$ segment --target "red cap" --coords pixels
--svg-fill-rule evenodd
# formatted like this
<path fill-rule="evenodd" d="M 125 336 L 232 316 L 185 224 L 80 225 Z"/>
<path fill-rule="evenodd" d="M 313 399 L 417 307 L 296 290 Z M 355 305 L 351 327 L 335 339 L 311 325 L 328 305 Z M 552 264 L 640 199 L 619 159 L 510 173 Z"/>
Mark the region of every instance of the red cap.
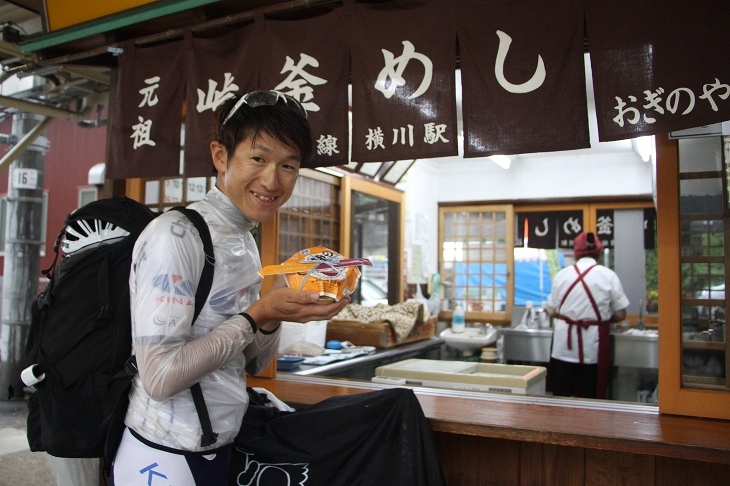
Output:
<path fill-rule="evenodd" d="M 594 234 L 590 232 L 582 232 L 574 240 L 574 255 L 576 259 L 586 256 L 598 257 L 603 250 L 603 246 L 599 238 Z"/>

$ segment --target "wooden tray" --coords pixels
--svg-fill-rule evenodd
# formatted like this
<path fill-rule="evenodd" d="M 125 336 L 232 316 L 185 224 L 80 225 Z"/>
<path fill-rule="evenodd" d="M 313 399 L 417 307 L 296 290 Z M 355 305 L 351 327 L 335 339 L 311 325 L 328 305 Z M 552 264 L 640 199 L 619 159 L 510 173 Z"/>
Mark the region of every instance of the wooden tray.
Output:
<path fill-rule="evenodd" d="M 435 335 L 436 315 L 426 321 L 417 323 L 409 335 L 399 342 L 396 343 L 395 334 L 390 324 L 386 321 L 367 322 L 347 320 L 332 320 L 327 323 L 326 340 L 348 341 L 357 346 L 373 346 L 377 348 L 388 348 L 402 344 L 427 339 Z"/>

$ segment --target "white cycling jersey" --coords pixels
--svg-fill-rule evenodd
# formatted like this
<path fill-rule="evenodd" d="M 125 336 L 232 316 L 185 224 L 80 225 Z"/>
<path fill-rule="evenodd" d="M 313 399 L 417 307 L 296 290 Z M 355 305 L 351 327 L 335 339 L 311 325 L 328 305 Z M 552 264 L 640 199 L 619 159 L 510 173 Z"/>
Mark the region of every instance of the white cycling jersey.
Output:
<path fill-rule="evenodd" d="M 231 443 L 238 432 L 248 401 L 245 372 L 255 374 L 270 362 L 277 352 L 280 330 L 272 334 L 255 333 L 246 319 L 238 315 L 258 299 L 262 279 L 258 274 L 261 264 L 256 244 L 250 231 L 257 224 L 246 218 L 221 191 L 214 187 L 202 200 L 189 205 L 202 215 L 209 227 L 215 251 L 215 272 L 211 291 L 199 317 L 191 329 L 194 307 L 194 297 L 204 262 L 203 246 L 195 228 L 180 212 L 172 211 L 157 217 L 141 234 L 135 246 L 130 277 L 130 295 L 132 318 L 133 350 L 137 357 L 139 373 L 134 379 L 125 424 L 143 437 L 157 444 L 186 451 L 195 451 L 219 447 Z M 202 449 L 200 441 L 202 431 L 189 387 L 199 380 L 214 430 L 219 434 L 217 444 Z"/>

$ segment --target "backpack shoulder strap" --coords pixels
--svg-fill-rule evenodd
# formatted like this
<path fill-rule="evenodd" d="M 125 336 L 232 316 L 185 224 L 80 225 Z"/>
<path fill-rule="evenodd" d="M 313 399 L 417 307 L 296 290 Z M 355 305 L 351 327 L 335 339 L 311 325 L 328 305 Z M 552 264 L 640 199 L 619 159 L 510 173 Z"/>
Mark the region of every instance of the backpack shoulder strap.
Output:
<path fill-rule="evenodd" d="M 205 259 L 204 267 L 199 282 L 195 297 L 195 308 L 193 322 L 194 323 L 207 299 L 212 286 L 214 272 L 215 256 L 210 231 L 207 224 L 201 215 L 195 210 L 182 206 L 178 206 L 171 209 L 181 212 L 191 221 L 198 231 L 204 247 Z"/>
<path fill-rule="evenodd" d="M 201 215 L 195 210 L 185 207 L 180 206 L 172 209 L 183 213 L 194 225 L 197 229 L 203 243 L 205 258 L 204 266 L 195 296 L 195 308 L 194 317 L 192 322 L 194 323 L 207 299 L 212 285 L 214 270 L 215 259 L 212 240 L 208 226 Z M 218 434 L 212 430 L 212 426 L 200 384 L 197 382 L 190 387 L 193 399 L 203 432 L 201 439 L 201 446 L 205 447 L 214 444 L 217 440 Z"/>

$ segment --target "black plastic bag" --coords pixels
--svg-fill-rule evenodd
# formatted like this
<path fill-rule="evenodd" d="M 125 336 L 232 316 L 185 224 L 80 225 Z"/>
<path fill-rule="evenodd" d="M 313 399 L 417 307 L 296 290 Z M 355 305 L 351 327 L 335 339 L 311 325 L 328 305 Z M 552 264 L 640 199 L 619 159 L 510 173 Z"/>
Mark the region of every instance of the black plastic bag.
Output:
<path fill-rule="evenodd" d="M 290 485 L 349 485 L 441 485 L 445 484 L 434 446 L 431 431 L 416 396 L 411 389 L 393 388 L 360 394 L 334 397 L 293 412 L 282 411 L 266 405 L 254 390 L 248 389 L 251 400 L 232 454 L 230 484 L 239 486 L 263 484 L 267 486 Z"/>

